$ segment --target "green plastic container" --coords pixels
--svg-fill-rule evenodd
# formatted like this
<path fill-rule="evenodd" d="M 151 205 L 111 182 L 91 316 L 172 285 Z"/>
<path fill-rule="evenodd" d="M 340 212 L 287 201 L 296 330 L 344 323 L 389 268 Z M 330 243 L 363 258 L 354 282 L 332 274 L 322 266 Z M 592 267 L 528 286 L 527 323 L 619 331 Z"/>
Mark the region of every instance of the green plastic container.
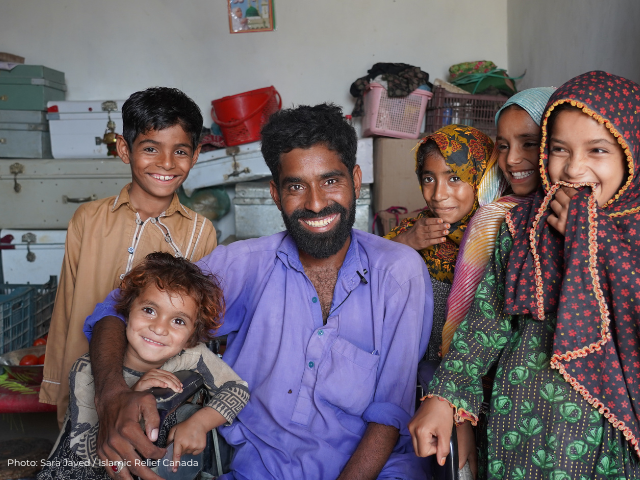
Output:
<path fill-rule="evenodd" d="M 8 71 L 0 70 L 0 110 L 33 110 L 46 111 L 48 101 L 55 101 L 64 100 L 66 95 L 66 89 L 64 73 L 47 67 L 36 65 L 19 65 Z"/>

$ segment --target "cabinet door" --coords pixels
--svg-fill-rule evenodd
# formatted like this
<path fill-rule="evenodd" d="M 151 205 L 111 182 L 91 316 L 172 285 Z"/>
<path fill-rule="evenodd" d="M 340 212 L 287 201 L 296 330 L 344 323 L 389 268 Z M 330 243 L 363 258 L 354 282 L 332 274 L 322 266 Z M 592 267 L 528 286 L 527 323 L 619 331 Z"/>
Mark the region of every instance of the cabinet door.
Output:
<path fill-rule="evenodd" d="M 130 168 L 119 159 L 99 160 L 43 160 L 1 159 L 0 164 L 0 204 L 3 208 L 0 214 L 0 228 L 27 229 L 66 229 L 69 221 L 75 211 L 81 203 L 115 195 L 131 180 Z"/>
<path fill-rule="evenodd" d="M 198 188 L 242 182 L 268 177 L 271 173 L 264 160 L 260 151 L 219 158 L 210 158 L 211 151 L 201 155 L 198 161 L 183 184 L 185 191 L 189 195 Z"/>
<path fill-rule="evenodd" d="M 0 238 L 10 235 L 14 238 L 10 243 L 11 248 L 7 248 L 0 250 L 2 257 L 2 274 L 5 283 L 18 284 L 43 284 L 47 282 L 50 276 L 54 275 L 59 277 L 63 260 L 66 235 L 66 230 L 20 230 L 0 229 Z"/>

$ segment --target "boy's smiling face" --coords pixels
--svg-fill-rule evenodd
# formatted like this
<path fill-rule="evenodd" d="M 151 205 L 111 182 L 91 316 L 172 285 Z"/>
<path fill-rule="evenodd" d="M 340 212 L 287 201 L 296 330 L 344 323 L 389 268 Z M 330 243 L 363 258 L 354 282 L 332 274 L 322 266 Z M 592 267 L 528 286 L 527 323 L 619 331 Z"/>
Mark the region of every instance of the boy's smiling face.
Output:
<path fill-rule="evenodd" d="M 124 137 L 118 136 L 117 145 L 118 153 L 124 163 L 131 164 L 132 178 L 132 183 L 129 195 L 135 208 L 148 216 L 156 216 L 163 212 L 169 206 L 174 193 L 186 179 L 190 170 L 196 162 L 200 151 L 199 147 L 194 151 L 191 138 L 184 130 L 180 124 L 160 130 L 151 130 L 136 137 L 130 151 Z"/>

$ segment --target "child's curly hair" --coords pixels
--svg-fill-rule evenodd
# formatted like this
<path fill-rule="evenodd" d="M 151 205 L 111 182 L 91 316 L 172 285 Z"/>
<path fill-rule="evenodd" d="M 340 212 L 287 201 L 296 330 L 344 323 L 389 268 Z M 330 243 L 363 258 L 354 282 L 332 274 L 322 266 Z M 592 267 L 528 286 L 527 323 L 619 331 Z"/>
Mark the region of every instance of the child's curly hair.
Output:
<path fill-rule="evenodd" d="M 183 258 L 177 258 L 168 253 L 155 252 L 146 256 L 145 260 L 130 271 L 122 281 L 118 301 L 115 307 L 116 311 L 127 318 L 134 301 L 148 285 L 155 283 L 157 288 L 170 293 L 189 296 L 196 302 L 198 310 L 198 316 L 195 322 L 195 329 L 188 341 L 186 347 L 191 348 L 200 342 L 206 342 L 212 339 L 216 330 L 221 326 L 225 306 L 223 294 L 218 278 L 211 273 L 205 274 L 198 266 Z"/>

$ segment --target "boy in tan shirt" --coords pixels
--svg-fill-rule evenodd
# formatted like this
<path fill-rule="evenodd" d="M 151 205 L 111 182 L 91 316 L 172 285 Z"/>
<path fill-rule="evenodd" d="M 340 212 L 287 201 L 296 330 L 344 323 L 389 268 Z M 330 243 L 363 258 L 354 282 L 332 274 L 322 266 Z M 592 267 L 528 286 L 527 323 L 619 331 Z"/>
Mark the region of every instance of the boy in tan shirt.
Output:
<path fill-rule="evenodd" d="M 88 352 L 88 343 L 82 329 L 85 319 L 108 293 L 119 286 L 122 278 L 149 253 L 157 251 L 167 252 L 196 262 L 216 247 L 215 229 L 208 219 L 181 205 L 175 192 L 186 179 L 200 152 L 199 141 L 203 120 L 200 110 L 192 100 L 178 89 L 156 87 L 134 93 L 123 105 L 123 135 L 117 137 L 117 151 L 123 162 L 131 166 L 132 182 L 123 188 L 119 195 L 81 205 L 69 223 L 60 280 L 51 322 L 46 352 L 43 381 L 39 401 L 57 405 L 58 423 L 62 425 L 68 404 L 69 392 L 68 377 L 71 367 L 80 356 Z"/>

